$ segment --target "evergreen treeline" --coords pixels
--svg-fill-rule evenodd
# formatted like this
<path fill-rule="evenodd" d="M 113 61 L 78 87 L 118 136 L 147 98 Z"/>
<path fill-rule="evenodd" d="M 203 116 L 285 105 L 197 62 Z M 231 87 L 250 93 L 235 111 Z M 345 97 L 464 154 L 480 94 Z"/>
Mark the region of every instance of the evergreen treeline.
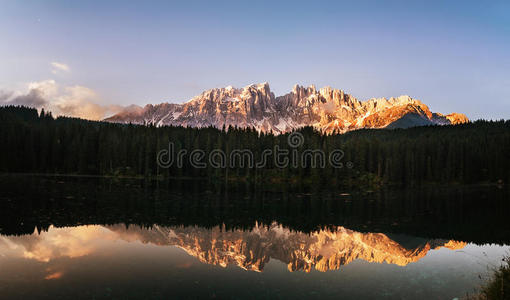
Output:
<path fill-rule="evenodd" d="M 65 174 L 152 176 L 169 177 L 204 177 L 221 180 L 242 178 L 258 182 L 275 182 L 284 181 L 320 183 L 372 184 L 393 183 L 407 185 L 431 182 L 444 183 L 508 182 L 510 178 L 510 121 L 481 121 L 455 126 L 436 126 L 389 130 L 360 130 L 343 134 L 323 135 L 310 128 L 304 128 L 299 131 L 304 137 L 304 143 L 298 148 L 289 147 L 288 134 L 278 135 L 259 133 L 253 129 L 230 128 L 221 130 L 210 128 L 156 127 L 152 125 L 129 125 L 90 121 L 64 117 L 54 118 L 48 113 L 30 108 L 9 106 L 0 108 L 0 172 L 58 173 Z M 281 169 L 270 155 L 263 169 L 237 164 L 224 168 L 216 168 L 207 163 L 205 168 L 194 168 L 187 159 L 193 150 L 200 149 L 208 153 L 215 149 L 221 149 L 228 156 L 237 149 L 247 149 L 251 151 L 256 163 L 260 160 L 265 149 L 274 149 L 276 145 L 291 152 L 296 148 L 300 155 L 308 149 L 320 149 L 327 154 L 336 149 L 341 149 L 345 154 L 341 160 L 343 167 L 337 168 L 326 162 L 324 169 L 310 166 L 311 156 L 306 157 L 305 164 L 291 164 Z M 168 168 L 159 167 L 156 156 L 160 150 L 169 148 L 169 142 L 174 144 L 174 156 L 183 149 L 187 151 L 181 167 L 175 162 Z"/>

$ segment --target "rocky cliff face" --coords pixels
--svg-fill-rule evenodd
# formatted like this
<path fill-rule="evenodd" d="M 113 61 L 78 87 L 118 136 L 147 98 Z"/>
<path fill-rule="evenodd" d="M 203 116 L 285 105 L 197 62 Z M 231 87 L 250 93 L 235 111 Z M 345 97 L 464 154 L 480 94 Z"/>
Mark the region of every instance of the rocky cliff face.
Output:
<path fill-rule="evenodd" d="M 111 122 L 164 125 L 199 127 L 213 126 L 219 128 L 233 126 L 245 128 L 251 127 L 264 132 L 285 133 L 304 126 L 312 126 L 326 133 L 341 132 L 363 128 L 399 128 L 416 126 L 458 124 L 469 122 L 465 115 L 456 113 L 445 115 L 432 113 L 426 105 L 419 101 L 408 96 L 387 99 L 383 98 L 372 99 L 362 102 L 341 90 L 325 87 L 318 90 L 313 86 L 305 87 L 296 85 L 290 93 L 277 97 L 271 92 L 268 83 L 250 85 L 240 89 L 231 87 L 211 89 L 183 104 L 174 104 L 164 103 L 156 105 L 148 105 L 144 107 L 131 106 L 106 120 Z"/>
<path fill-rule="evenodd" d="M 246 231 L 238 230 L 230 231 L 217 227 L 210 229 L 195 227 L 165 227 L 155 226 L 151 229 L 133 228 L 127 229 L 121 225 L 108 227 L 122 238 L 160 245 L 172 245 L 177 246 L 204 263 L 222 266 L 235 265 L 247 270 L 261 272 L 270 259 L 276 259 L 287 264 L 288 270 L 293 271 L 301 270 L 309 273 L 313 269 L 320 271 L 335 270 L 357 259 L 379 263 L 383 262 L 403 266 L 417 261 L 425 256 L 429 250 L 442 247 L 453 249 L 462 249 L 467 243 L 454 241 L 438 240 L 422 240 L 411 247 L 405 247 L 383 233 L 362 233 L 339 227 L 333 230 L 322 230 L 309 234 L 293 231 L 275 223 L 270 226 L 262 226 L 256 225 L 252 230 Z"/>

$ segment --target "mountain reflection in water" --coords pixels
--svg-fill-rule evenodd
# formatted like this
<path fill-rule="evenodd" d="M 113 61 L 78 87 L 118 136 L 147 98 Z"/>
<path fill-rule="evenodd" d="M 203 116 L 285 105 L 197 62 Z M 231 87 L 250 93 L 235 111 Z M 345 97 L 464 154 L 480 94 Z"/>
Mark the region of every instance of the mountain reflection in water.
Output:
<path fill-rule="evenodd" d="M 256 225 L 251 231 L 236 230 L 230 231 L 217 227 L 210 229 L 195 227 L 164 227 L 156 226 L 151 229 L 131 228 L 126 230 L 121 226 L 112 226 L 108 228 L 118 234 L 121 239 L 130 239 L 134 238 L 145 243 L 151 243 L 159 245 L 172 245 L 177 246 L 204 263 L 223 266 L 236 265 L 244 269 L 254 271 L 262 271 L 271 258 L 286 263 L 289 271 L 303 270 L 309 272 L 314 268 L 320 271 L 336 270 L 356 259 L 380 263 L 384 262 L 404 266 L 425 256 L 430 249 L 445 247 L 452 249 L 461 249 L 467 244 L 463 242 L 439 240 L 424 241 L 415 247 L 407 249 L 384 234 L 380 233 L 362 233 L 339 227 L 335 230 L 322 230 L 310 233 L 304 233 L 290 230 L 276 223 L 269 226 L 262 226 Z"/>
<path fill-rule="evenodd" d="M 510 206 L 508 189 L 490 186 L 424 188 L 413 190 L 385 190 L 374 192 L 353 191 L 348 193 L 340 188 L 281 187 L 275 190 L 243 184 L 211 185 L 201 181 L 172 181 L 168 182 L 98 178 L 31 176 L 0 176 L 0 299 L 146 299 L 231 298 L 352 299 L 446 299 L 459 298 L 474 290 L 491 267 L 499 265 L 502 257 L 510 251 L 510 234 L 507 217 Z"/>
<path fill-rule="evenodd" d="M 313 268 L 319 271 L 335 270 L 357 259 L 379 263 L 387 263 L 403 266 L 421 259 L 431 250 L 443 247 L 454 250 L 464 248 L 467 243 L 450 240 L 429 240 L 404 237 L 399 238 L 415 243 L 410 247 L 402 244 L 382 233 L 361 233 L 340 226 L 333 230 L 322 230 L 310 233 L 293 231 L 274 222 L 271 226 L 255 225 L 252 230 L 228 230 L 218 227 L 208 229 L 195 226 L 182 226 L 170 227 L 154 225 L 150 228 L 131 226 L 127 228 L 124 224 L 105 226 L 94 225 L 63 228 L 50 227 L 48 231 L 29 235 L 0 237 L 0 252 L 44 262 L 63 257 L 72 258 L 84 256 L 95 252 L 102 242 L 119 240 L 164 246 L 177 246 L 204 263 L 226 267 L 231 264 L 247 270 L 260 272 L 271 259 L 275 259 L 286 264 L 289 271 L 302 270 L 309 273 Z M 54 278 L 58 275 L 48 274 L 48 278 Z"/>

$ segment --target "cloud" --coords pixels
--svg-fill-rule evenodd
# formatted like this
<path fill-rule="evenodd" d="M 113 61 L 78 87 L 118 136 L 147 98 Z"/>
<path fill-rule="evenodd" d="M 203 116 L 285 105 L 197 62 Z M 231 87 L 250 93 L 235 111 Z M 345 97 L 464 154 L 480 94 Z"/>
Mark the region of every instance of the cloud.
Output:
<path fill-rule="evenodd" d="M 53 67 L 52 72 L 54 74 L 58 73 L 59 71 L 66 72 L 70 72 L 70 68 L 67 64 L 56 62 L 51 62 L 51 66 Z"/>
<path fill-rule="evenodd" d="M 43 108 L 50 111 L 57 116 L 65 116 L 76 117 L 93 120 L 101 120 L 122 110 L 123 106 L 113 105 L 102 105 L 98 104 L 101 100 L 97 93 L 91 89 L 86 87 L 77 85 L 71 86 L 61 86 L 54 80 L 46 80 L 42 81 L 29 83 L 26 91 L 0 91 L 0 105 L 22 105 L 32 107 L 39 109 Z"/>
<path fill-rule="evenodd" d="M 7 101 L 12 97 L 13 93 L 13 92 L 6 91 L 0 90 L 0 105 L 3 102 Z"/>
<path fill-rule="evenodd" d="M 43 96 L 41 91 L 36 89 L 32 89 L 25 95 L 21 95 L 13 98 L 9 102 L 9 104 L 16 105 L 20 105 L 34 107 L 44 107 L 47 103 L 47 101 Z"/>
<path fill-rule="evenodd" d="M 121 110 L 122 106 L 111 105 L 103 106 L 94 102 L 98 100 L 97 94 L 92 90 L 86 87 L 80 86 L 64 87 L 64 93 L 55 100 L 54 105 L 60 113 L 60 114 L 65 115 L 94 120 L 98 120 L 103 119 L 107 115 L 115 113 Z"/>
<path fill-rule="evenodd" d="M 9 255 L 31 259 L 43 262 L 49 262 L 56 259 L 64 257 L 75 258 L 85 256 L 95 252 L 101 247 L 101 243 L 106 240 L 112 241 L 117 240 L 116 234 L 103 227 L 96 225 L 84 226 L 68 228 L 58 228 L 50 227 L 48 231 L 30 235 L 4 237 L 0 236 L 3 245 L 0 249 L 4 254 L 10 251 Z M 59 278 L 54 275 L 49 279 Z"/>
<path fill-rule="evenodd" d="M 46 278 L 43 279 L 48 280 L 58 279 L 61 278 L 63 276 L 63 272 L 59 272 L 61 271 L 57 272 L 51 273 L 44 277 Z"/>
<path fill-rule="evenodd" d="M 58 86 L 55 80 L 42 80 L 44 81 L 32 82 L 28 84 L 28 88 L 29 90 L 33 90 L 35 89 L 40 91 L 43 93 L 45 97 L 53 97 L 57 95 L 58 91 Z"/>

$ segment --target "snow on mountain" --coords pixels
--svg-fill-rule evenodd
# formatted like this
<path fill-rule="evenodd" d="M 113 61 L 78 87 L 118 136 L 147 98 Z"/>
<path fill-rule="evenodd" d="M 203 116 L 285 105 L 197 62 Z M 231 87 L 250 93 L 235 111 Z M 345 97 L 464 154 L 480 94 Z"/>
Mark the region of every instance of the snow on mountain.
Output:
<path fill-rule="evenodd" d="M 153 124 L 157 126 L 171 125 L 176 126 L 203 127 L 213 126 L 219 128 L 233 126 L 245 128 L 251 127 L 263 132 L 285 133 L 304 126 L 312 126 L 326 133 L 343 132 L 363 128 L 405 128 L 414 126 L 460 124 L 469 121 L 465 115 L 456 113 L 445 115 L 431 112 L 427 106 L 420 101 L 405 95 L 394 98 L 374 98 L 362 102 L 341 90 L 325 87 L 318 90 L 313 85 L 306 87 L 295 85 L 290 93 L 276 97 L 270 90 L 269 83 L 251 84 L 239 89 L 231 86 L 224 88 L 216 88 L 205 91 L 201 94 L 182 104 L 163 103 L 155 105 L 150 104 L 143 107 L 131 106 L 104 121 L 112 122 L 142 124 Z"/>

